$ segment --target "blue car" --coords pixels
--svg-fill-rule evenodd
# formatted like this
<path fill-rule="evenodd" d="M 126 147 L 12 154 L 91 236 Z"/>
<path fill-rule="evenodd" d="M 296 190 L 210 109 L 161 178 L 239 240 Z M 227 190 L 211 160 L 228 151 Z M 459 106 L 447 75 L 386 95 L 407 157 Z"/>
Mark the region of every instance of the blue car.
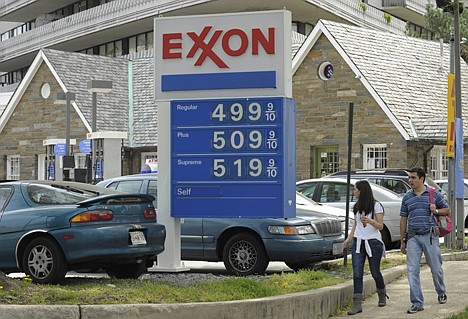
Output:
<path fill-rule="evenodd" d="M 289 267 L 295 270 L 312 266 L 317 263 L 327 260 L 343 257 L 344 223 L 343 210 L 331 207 L 326 208 L 301 197 L 297 201 L 296 210 L 298 218 L 290 218 L 184 218 L 181 225 L 181 259 L 186 260 L 209 261 L 215 262 L 223 261 L 228 273 L 241 276 L 264 273 L 270 261 L 283 261 Z M 96 185 L 131 193 L 139 192 L 152 195 L 157 199 L 157 175 L 152 173 L 117 177 L 100 182 Z M 326 211 L 335 213 L 329 215 Z"/>
<path fill-rule="evenodd" d="M 138 278 L 157 259 L 157 255 L 163 252 L 166 233 L 165 226 L 158 224 L 152 196 L 139 194 L 128 194 L 112 190 L 104 190 L 100 187 L 74 182 L 32 181 L 13 181 L 0 183 L 0 270 L 6 273 L 21 271 L 29 275 L 34 282 L 56 284 L 63 280 L 68 270 L 78 270 L 96 268 L 102 268 L 111 276 L 119 278 Z"/>

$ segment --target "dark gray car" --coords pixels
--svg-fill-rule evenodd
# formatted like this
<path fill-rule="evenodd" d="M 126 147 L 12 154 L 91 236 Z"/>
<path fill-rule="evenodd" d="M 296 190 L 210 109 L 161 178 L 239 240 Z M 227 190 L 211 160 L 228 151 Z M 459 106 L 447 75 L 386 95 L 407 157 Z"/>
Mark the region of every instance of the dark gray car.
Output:
<path fill-rule="evenodd" d="M 184 218 L 181 227 L 181 256 L 183 260 L 214 261 L 223 261 L 227 270 L 231 273 L 237 275 L 248 275 L 256 273 L 264 273 L 270 261 L 283 261 L 289 267 L 295 270 L 311 266 L 322 261 L 343 257 L 344 225 L 344 216 L 332 207 L 323 207 L 317 204 L 304 205 L 304 200 L 300 199 L 301 204 L 296 205 L 297 218 Z M 157 174 L 139 174 L 134 175 L 118 177 L 101 182 L 97 185 L 131 193 L 137 192 L 152 195 L 157 198 Z M 322 212 L 323 210 L 333 212 L 335 215 Z"/>

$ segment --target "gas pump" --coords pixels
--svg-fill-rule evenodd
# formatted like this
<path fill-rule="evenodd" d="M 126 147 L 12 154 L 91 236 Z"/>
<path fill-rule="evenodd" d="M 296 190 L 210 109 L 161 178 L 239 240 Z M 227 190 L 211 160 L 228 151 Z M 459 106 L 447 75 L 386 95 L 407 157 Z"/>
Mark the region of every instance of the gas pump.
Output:
<path fill-rule="evenodd" d="M 55 155 L 53 151 L 53 145 L 46 145 L 45 169 L 45 179 L 48 180 L 55 180 Z"/>
<path fill-rule="evenodd" d="M 63 171 L 64 167 L 63 160 L 63 156 L 65 156 L 65 139 L 50 139 L 46 140 L 43 140 L 43 146 L 45 146 L 46 157 L 45 164 L 45 176 L 46 180 L 53 180 L 60 181 L 64 180 L 64 173 Z M 75 139 L 70 140 L 70 145 L 75 145 L 76 141 Z M 70 171 L 68 169 L 68 177 Z"/>
<path fill-rule="evenodd" d="M 103 180 L 104 166 L 104 150 L 103 152 L 104 140 L 102 139 L 98 139 L 94 140 L 96 146 L 94 151 L 95 151 L 93 168 L 95 173 L 94 175 L 93 182 L 96 183 Z"/>
<path fill-rule="evenodd" d="M 128 137 L 126 132 L 95 132 L 87 134 L 87 139 L 92 140 L 91 164 L 93 171 L 92 178 L 93 176 L 93 184 L 103 180 L 121 175 L 121 166 L 122 168 L 121 158 L 122 140 Z"/>

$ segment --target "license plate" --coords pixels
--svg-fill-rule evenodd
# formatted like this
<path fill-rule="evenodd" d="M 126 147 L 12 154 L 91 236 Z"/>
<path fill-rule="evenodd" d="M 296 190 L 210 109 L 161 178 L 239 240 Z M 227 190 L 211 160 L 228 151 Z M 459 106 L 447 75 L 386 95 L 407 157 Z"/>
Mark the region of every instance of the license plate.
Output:
<path fill-rule="evenodd" d="M 142 231 L 133 231 L 131 232 L 130 233 L 130 237 L 132 245 L 146 245 L 146 243 L 147 243 L 144 235 Z"/>
<path fill-rule="evenodd" d="M 338 243 L 334 243 L 332 247 L 332 251 L 333 255 L 338 255 L 343 254 L 343 251 L 344 247 L 342 242 Z"/>

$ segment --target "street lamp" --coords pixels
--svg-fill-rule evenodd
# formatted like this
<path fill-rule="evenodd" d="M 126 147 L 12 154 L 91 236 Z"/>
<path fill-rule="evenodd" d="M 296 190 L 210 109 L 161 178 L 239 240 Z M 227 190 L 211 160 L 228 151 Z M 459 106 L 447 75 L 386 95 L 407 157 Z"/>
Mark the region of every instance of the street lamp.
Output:
<path fill-rule="evenodd" d="M 92 133 L 95 133 L 97 129 L 97 93 L 109 93 L 112 89 L 112 81 L 98 80 L 90 80 L 87 84 L 88 91 L 92 93 Z M 96 157 L 95 150 L 96 152 L 96 144 L 93 137 L 92 141 L 92 180 L 95 181 Z"/>
<path fill-rule="evenodd" d="M 75 100 L 75 93 L 67 92 L 61 92 L 57 93 L 56 98 L 54 102 L 54 104 L 66 104 L 66 151 L 65 155 L 68 156 L 70 155 L 70 108 L 71 102 Z"/>

